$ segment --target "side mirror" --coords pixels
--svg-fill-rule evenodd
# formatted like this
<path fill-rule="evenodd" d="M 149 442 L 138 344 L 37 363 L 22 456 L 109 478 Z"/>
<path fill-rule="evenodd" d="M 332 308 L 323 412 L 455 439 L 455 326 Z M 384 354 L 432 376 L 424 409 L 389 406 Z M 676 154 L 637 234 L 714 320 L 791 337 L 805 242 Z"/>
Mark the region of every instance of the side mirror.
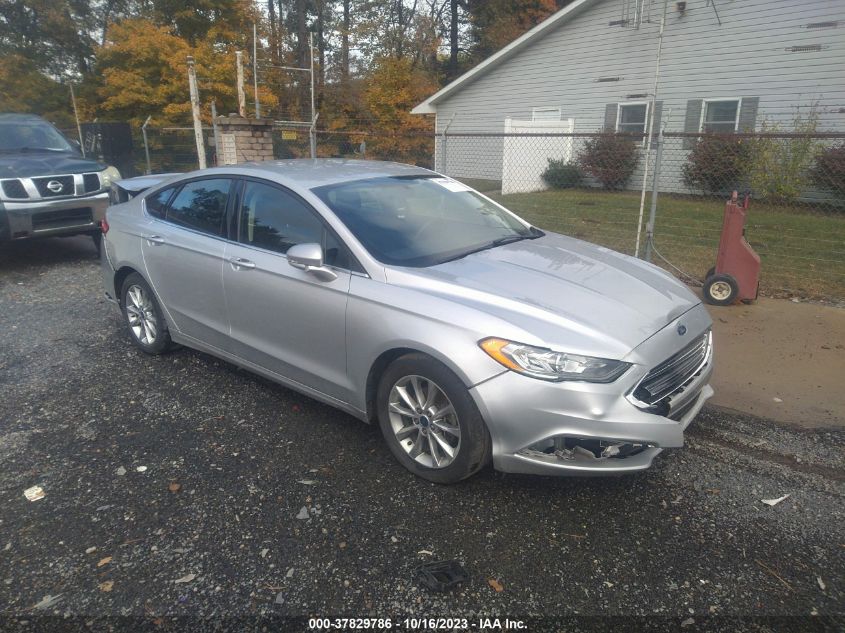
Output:
<path fill-rule="evenodd" d="M 314 275 L 322 281 L 332 281 L 337 279 L 337 274 L 328 268 L 324 266 L 323 257 L 323 253 L 321 245 L 316 243 L 304 243 L 292 246 L 287 252 L 287 261 L 293 267 Z"/>

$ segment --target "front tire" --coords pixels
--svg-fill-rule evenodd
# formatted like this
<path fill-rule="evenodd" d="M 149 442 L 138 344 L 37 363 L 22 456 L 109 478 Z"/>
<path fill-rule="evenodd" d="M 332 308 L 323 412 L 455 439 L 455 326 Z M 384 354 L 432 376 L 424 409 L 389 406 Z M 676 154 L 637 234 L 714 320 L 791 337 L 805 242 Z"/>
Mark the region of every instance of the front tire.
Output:
<path fill-rule="evenodd" d="M 171 340 L 163 314 L 155 295 L 145 280 L 138 273 L 132 273 L 125 279 L 121 291 L 121 309 L 133 344 L 145 353 L 155 355 L 166 352 L 171 346 Z"/>
<path fill-rule="evenodd" d="M 378 387 L 376 404 L 380 428 L 392 453 L 405 468 L 424 479 L 441 484 L 455 483 L 471 476 L 480 470 L 490 459 L 491 445 L 490 435 L 479 411 L 463 383 L 454 373 L 437 361 L 423 354 L 409 354 L 394 361 L 383 374 Z"/>

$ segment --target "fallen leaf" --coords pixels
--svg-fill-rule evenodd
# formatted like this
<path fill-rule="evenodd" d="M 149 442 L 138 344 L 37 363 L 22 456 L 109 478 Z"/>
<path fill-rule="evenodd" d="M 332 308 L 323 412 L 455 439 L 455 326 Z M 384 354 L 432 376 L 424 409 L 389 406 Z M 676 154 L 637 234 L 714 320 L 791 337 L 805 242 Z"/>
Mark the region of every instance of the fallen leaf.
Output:
<path fill-rule="evenodd" d="M 148 467 L 144 466 L 139 466 L 135 468 L 137 472 L 142 473 L 146 471 Z"/>
<path fill-rule="evenodd" d="M 504 588 L 501 582 L 493 578 L 488 579 L 488 584 L 494 591 L 498 593 L 503 592 Z"/>
<path fill-rule="evenodd" d="M 195 574 L 188 574 L 176 580 L 175 579 L 174 583 L 179 584 L 188 583 L 194 580 L 196 576 Z"/>
<path fill-rule="evenodd" d="M 296 483 L 299 483 L 305 485 L 313 485 L 317 483 L 315 480 L 300 480 Z"/>
<path fill-rule="evenodd" d="M 824 582 L 820 576 L 817 576 L 817 582 L 821 590 L 824 591 L 826 590 L 826 586 Z"/>
<path fill-rule="evenodd" d="M 98 585 L 101 592 L 111 592 L 113 588 L 114 582 L 112 581 L 106 581 Z"/>
<path fill-rule="evenodd" d="M 112 556 L 108 556 L 108 557 L 103 558 L 98 562 L 97 567 L 101 567 L 111 562 L 112 558 Z"/>
<path fill-rule="evenodd" d="M 761 502 L 769 506 L 775 506 L 791 496 L 791 493 L 787 493 L 781 497 L 772 499 L 762 499 Z"/>
<path fill-rule="evenodd" d="M 181 489 L 182 485 L 176 482 L 171 482 L 168 487 L 169 491 L 172 493 L 178 493 Z"/>
<path fill-rule="evenodd" d="M 121 466 L 115 471 L 117 476 L 123 476 L 126 474 L 127 470 L 122 466 Z"/>

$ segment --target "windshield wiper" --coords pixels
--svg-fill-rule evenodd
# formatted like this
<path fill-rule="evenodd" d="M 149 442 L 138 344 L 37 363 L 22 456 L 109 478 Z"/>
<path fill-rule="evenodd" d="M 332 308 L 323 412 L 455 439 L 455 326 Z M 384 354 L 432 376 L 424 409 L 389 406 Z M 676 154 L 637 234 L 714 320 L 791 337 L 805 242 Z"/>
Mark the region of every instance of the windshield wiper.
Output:
<path fill-rule="evenodd" d="M 532 233 L 528 235 L 512 234 L 495 239 L 483 245 L 444 260 L 439 263 L 443 263 L 458 260 L 472 254 L 504 245 L 528 239 L 535 239 L 545 234 L 541 231 L 532 228 Z"/>
<path fill-rule="evenodd" d="M 58 152 L 65 153 L 69 150 L 67 150 L 56 148 L 36 148 L 24 146 L 25 147 L 13 148 L 6 148 L 0 149 L 0 153 L 18 153 L 41 152 Z"/>

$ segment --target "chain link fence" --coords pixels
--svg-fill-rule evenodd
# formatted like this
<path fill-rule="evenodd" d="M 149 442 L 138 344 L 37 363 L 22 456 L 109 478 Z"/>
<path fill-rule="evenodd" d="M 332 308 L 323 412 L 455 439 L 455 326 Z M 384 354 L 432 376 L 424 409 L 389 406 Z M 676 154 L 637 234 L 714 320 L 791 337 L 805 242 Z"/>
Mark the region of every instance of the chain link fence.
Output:
<path fill-rule="evenodd" d="M 763 259 L 761 293 L 771 296 L 798 296 L 841 303 L 845 298 L 845 134 L 756 134 L 696 135 L 668 132 L 649 141 L 644 135 L 599 132 L 586 134 L 540 133 L 459 133 L 436 136 L 435 169 L 486 193 L 540 227 L 588 240 L 629 254 L 652 255 L 654 261 L 691 280 L 702 279 L 715 262 L 726 201 L 734 190 L 750 196 L 746 237 Z M 654 205 L 653 241 L 647 244 L 648 218 Z"/>
<path fill-rule="evenodd" d="M 845 303 L 845 134 L 756 134 L 696 135 L 668 131 L 648 139 L 644 135 L 604 132 L 582 133 L 510 133 L 388 134 L 380 130 L 317 130 L 317 156 L 399 161 L 433 169 L 464 182 L 504 204 L 539 227 L 571 235 L 632 255 L 650 256 L 652 260 L 688 280 L 701 280 L 715 262 L 726 201 L 733 190 L 750 195 L 746 237 L 762 258 L 761 293 L 770 296 L 786 296 Z M 193 128 L 148 128 L 147 137 L 151 172 L 187 171 L 198 168 Z M 309 126 L 284 126 L 273 129 L 274 155 L 278 159 L 307 158 L 311 155 Z M 216 165 L 213 129 L 203 129 L 208 166 Z M 139 174 L 147 170 L 142 140 L 136 158 Z M 653 240 L 649 240 L 648 220 L 654 206 Z"/>

